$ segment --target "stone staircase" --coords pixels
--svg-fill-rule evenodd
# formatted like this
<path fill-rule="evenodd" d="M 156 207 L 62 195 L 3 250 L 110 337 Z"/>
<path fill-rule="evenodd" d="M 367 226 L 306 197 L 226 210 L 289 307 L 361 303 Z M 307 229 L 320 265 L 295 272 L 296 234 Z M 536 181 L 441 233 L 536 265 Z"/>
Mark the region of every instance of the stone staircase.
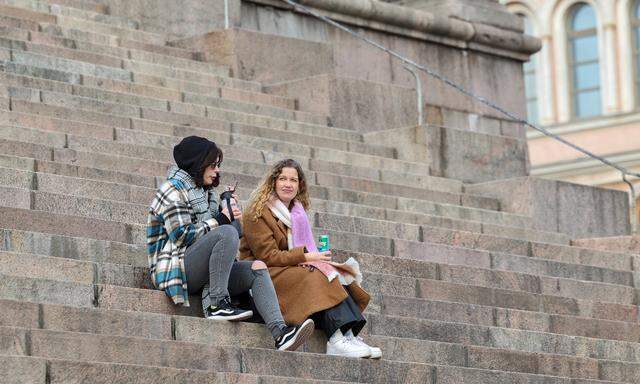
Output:
<path fill-rule="evenodd" d="M 229 68 L 202 61 L 199 53 L 168 46 L 163 35 L 142 31 L 135 20 L 109 15 L 105 6 L 88 0 L 0 0 L 0 278 L 0 357 L 3 383 L 213 383 L 321 383 L 344 382 L 399 383 L 543 383 L 547 384 L 632 383 L 640 382 L 640 329 L 638 309 L 639 257 L 631 253 L 572 246 L 568 235 L 533 229 L 530 217 L 502 211 L 499 199 L 467 193 L 461 181 L 431 176 L 425 164 L 399 160 L 394 148 L 367 143 L 357 131 L 331 126 L 331 117 L 297 110 L 294 99 L 264 93 L 261 84 L 232 77 Z M 241 198 L 246 198 L 273 161 L 289 156 L 301 162 L 311 183 L 314 232 L 330 235 L 336 259 L 357 258 L 365 272 L 364 286 L 372 295 L 365 337 L 384 351 L 384 360 L 374 361 L 324 356 L 324 341 L 319 333 L 299 352 L 276 352 L 263 325 L 214 323 L 201 318 L 196 297 L 191 308 L 172 307 L 164 293 L 150 288 L 145 246 L 146 207 L 171 160 L 171 148 L 181 137 L 194 134 L 219 142 L 225 154 L 223 182 L 239 181 Z"/>

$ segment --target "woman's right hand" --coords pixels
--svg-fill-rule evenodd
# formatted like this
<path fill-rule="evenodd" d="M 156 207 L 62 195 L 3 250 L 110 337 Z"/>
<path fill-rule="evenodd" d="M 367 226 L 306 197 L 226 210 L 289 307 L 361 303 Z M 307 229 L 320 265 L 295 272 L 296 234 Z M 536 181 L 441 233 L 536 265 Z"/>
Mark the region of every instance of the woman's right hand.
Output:
<path fill-rule="evenodd" d="M 306 253 L 304 254 L 306 262 L 319 261 L 331 261 L 331 251 L 326 251 L 322 252 L 312 252 Z"/>

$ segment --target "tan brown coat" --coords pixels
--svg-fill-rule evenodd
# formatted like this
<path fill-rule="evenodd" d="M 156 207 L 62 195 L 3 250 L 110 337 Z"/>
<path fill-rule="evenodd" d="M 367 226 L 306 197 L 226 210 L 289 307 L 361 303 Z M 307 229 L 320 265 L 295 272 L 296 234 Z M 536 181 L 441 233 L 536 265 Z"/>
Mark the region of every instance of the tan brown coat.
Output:
<path fill-rule="evenodd" d="M 267 264 L 278 298 L 281 310 L 285 320 L 289 324 L 297 324 L 301 323 L 312 314 L 335 306 L 347 298 L 348 293 L 336 278 L 331 283 L 322 272 L 297 265 L 305 262 L 303 246 L 288 250 L 286 226 L 274 217 L 270 210 L 266 206 L 258 221 L 253 221 L 253 212 L 244 212 L 243 217 L 243 236 L 240 247 L 240 259 L 261 260 Z M 371 296 L 354 282 L 347 288 L 362 312 L 368 304 Z"/>

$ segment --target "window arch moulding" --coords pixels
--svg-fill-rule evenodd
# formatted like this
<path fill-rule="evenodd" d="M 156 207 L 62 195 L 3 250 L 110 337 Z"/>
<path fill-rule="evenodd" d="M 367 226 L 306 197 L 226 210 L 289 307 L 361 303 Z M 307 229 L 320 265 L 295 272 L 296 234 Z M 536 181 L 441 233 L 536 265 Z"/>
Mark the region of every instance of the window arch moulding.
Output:
<path fill-rule="evenodd" d="M 553 41 L 555 88 L 558 123 L 568 122 L 574 119 L 571 96 L 572 91 L 570 78 L 571 72 L 569 67 L 568 46 L 568 21 L 571 16 L 570 12 L 575 5 L 584 4 L 591 6 L 595 14 L 598 48 L 598 56 L 601 89 L 601 100 L 606 100 L 611 96 L 606 87 L 601 86 L 606 82 L 607 77 L 605 68 L 606 64 L 603 52 L 606 45 L 604 39 L 603 16 L 603 12 L 598 2 L 591 0 L 562 0 L 555 3 L 555 8 L 548 8 L 544 11 L 552 10 L 551 14 L 553 37 Z M 602 105 L 602 110 L 605 110 L 604 105 Z"/>

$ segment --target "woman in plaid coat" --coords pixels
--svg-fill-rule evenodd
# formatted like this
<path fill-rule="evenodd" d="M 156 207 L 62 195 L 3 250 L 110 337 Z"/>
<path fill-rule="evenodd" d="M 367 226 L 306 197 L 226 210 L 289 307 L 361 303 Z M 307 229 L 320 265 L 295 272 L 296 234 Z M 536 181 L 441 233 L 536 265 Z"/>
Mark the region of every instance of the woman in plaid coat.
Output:
<path fill-rule="evenodd" d="M 189 306 L 189 295 L 201 292 L 204 316 L 213 320 L 239 321 L 253 316 L 252 311 L 239 308 L 231 303 L 230 296 L 240 294 L 250 290 L 257 309 L 276 341 L 276 349 L 292 351 L 304 343 L 313 330 L 313 322 L 308 320 L 297 326 L 287 326 L 280 311 L 274 288 L 265 264 L 261 262 L 236 261 L 239 241 L 238 230 L 231 224 L 230 217 L 242 219 L 242 211 L 232 206 L 233 217 L 227 208 L 220 209 L 213 189 L 219 185 L 220 171 L 223 155 L 215 143 L 201 137 L 191 136 L 182 140 L 174 149 L 173 153 L 176 164 L 169 169 L 167 179 L 158 189 L 149 209 L 147 228 L 147 248 L 152 281 L 155 287 L 164 291 L 174 304 Z"/>

